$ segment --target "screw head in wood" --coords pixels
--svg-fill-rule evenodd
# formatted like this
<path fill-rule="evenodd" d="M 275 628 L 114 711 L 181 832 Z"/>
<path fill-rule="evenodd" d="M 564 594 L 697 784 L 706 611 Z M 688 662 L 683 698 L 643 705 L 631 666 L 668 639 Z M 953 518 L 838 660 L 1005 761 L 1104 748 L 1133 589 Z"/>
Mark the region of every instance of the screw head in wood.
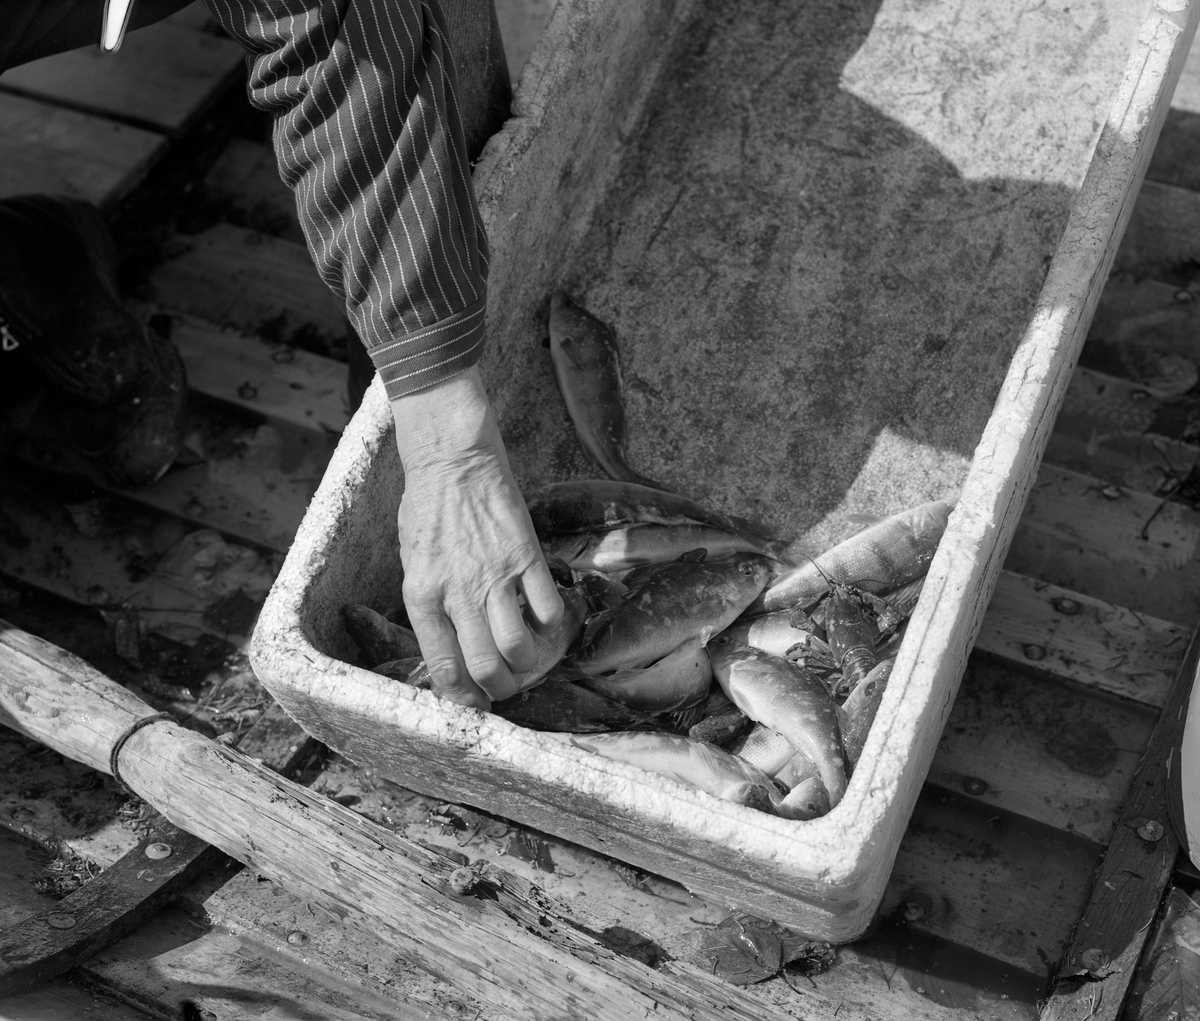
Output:
<path fill-rule="evenodd" d="M 1153 819 L 1148 819 L 1138 827 L 1136 831 L 1141 838 L 1149 842 L 1156 842 L 1162 838 L 1164 834 L 1164 828 L 1161 823 Z"/>
<path fill-rule="evenodd" d="M 287 942 L 292 945 L 306 945 L 309 941 L 309 937 L 305 932 L 298 930 L 293 930 L 287 934 Z"/>
<path fill-rule="evenodd" d="M 1080 603 L 1073 599 L 1066 597 L 1058 597 L 1051 601 L 1053 608 L 1059 613 L 1065 615 L 1075 615 L 1079 613 L 1081 609 Z"/>
<path fill-rule="evenodd" d="M 460 867 L 451 872 L 447 882 L 449 888 L 454 894 L 462 896 L 475 885 L 477 878 L 475 871 L 468 867 Z"/>
<path fill-rule="evenodd" d="M 1109 955 L 1103 950 L 1099 948 L 1091 948 L 1080 953 L 1080 962 L 1089 972 L 1100 973 L 1104 972 L 1110 962 Z"/>
<path fill-rule="evenodd" d="M 172 847 L 165 843 L 159 842 L 154 842 L 146 846 L 144 853 L 149 859 L 160 860 L 169 857 L 172 853 Z"/>
<path fill-rule="evenodd" d="M 53 913 L 45 916 L 45 923 L 53 928 L 62 930 L 71 929 L 76 925 L 76 920 L 74 916 L 66 913 Z"/>
<path fill-rule="evenodd" d="M 1032 661 L 1040 661 L 1046 657 L 1046 651 L 1044 647 L 1036 644 L 1028 644 L 1023 647 L 1023 652 L 1026 658 Z"/>

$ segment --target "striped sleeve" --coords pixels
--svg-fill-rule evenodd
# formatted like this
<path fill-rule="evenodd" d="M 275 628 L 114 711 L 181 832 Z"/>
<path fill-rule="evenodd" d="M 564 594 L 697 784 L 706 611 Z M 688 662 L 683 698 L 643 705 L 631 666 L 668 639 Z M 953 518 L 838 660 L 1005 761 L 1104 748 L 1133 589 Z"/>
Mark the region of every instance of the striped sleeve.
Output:
<path fill-rule="evenodd" d="M 448 378 L 475 363 L 482 352 L 488 251 L 470 176 L 443 17 L 436 0 L 208 0 L 210 8 L 229 33 L 251 51 L 249 93 L 254 105 L 275 115 L 274 141 L 282 177 L 295 191 L 301 224 L 321 276 L 346 302 L 347 312 L 393 399 Z"/>

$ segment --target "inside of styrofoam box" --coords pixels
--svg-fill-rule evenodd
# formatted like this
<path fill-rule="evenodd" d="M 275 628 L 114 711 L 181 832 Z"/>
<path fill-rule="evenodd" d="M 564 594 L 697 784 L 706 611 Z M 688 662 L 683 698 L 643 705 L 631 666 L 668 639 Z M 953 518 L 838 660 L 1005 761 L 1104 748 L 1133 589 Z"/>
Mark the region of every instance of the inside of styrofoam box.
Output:
<path fill-rule="evenodd" d="M 1127 48 L 1137 20 L 1116 3 L 1103 40 L 1043 39 L 1040 22 L 992 11 L 960 31 L 959 49 L 1008 54 L 1006 64 L 963 64 L 960 52 L 934 46 L 915 55 L 904 3 L 784 5 L 726 0 L 693 8 L 633 134 L 600 146 L 617 170 L 563 256 L 562 205 L 551 182 L 539 181 L 521 208 L 491 214 L 494 236 L 516 221 L 544 246 L 497 247 L 489 309 L 492 328 L 482 366 L 518 482 L 527 490 L 548 482 L 596 475 L 573 431 L 546 351 L 548 292 L 560 285 L 615 330 L 624 373 L 629 462 L 640 472 L 717 509 L 763 521 L 781 536 L 823 547 L 861 527 L 861 515 L 885 515 L 931 499 L 953 498 L 962 482 L 1087 165 L 1094 110 L 1103 110 L 1113 81 L 1081 66 L 1065 99 L 1058 69 L 1046 69 L 1045 45 L 1059 46 L 1065 59 L 1081 45 Z M 380 436 L 373 482 L 342 498 L 370 502 L 361 564 L 396 563 L 394 508 L 402 487 L 398 459 Z M 386 577 L 360 577 L 359 601 L 388 606 L 400 593 L 385 591 Z M 1000 138 L 977 134 L 971 117 L 1019 112 Z M 1051 74 L 1059 87 L 1034 95 L 1029 89 Z M 951 106 L 928 98 L 930 88 L 955 97 Z M 555 143 L 575 156 L 576 142 L 566 135 Z M 577 198 L 564 170 L 556 186 Z"/>
<path fill-rule="evenodd" d="M 1081 69 L 1069 101 L 1058 68 L 1047 69 L 1043 46 L 1061 47 L 1066 58 L 1082 39 L 1039 40 L 1037 25 L 981 8 L 978 22 L 953 41 L 969 51 L 1006 53 L 1004 66 L 926 43 L 899 22 L 937 18 L 900 3 L 842 5 L 717 2 L 696 14 L 655 88 L 640 130 L 622 143 L 619 171 L 554 280 L 615 329 L 624 369 L 629 461 L 637 471 L 719 509 L 764 521 L 784 536 L 826 544 L 854 529 L 847 515 L 883 514 L 955 493 L 963 479 L 1087 165 L 1094 122 L 1115 87 L 1111 77 Z M 545 349 L 547 293 L 539 306 L 517 309 L 492 342 L 484 363 L 518 480 L 527 485 L 594 474 L 568 422 Z M 1114 10 L 1115 30 L 1096 45 L 1126 50 L 1137 18 Z M 979 131 L 975 116 L 1004 121 L 1001 135 Z"/>

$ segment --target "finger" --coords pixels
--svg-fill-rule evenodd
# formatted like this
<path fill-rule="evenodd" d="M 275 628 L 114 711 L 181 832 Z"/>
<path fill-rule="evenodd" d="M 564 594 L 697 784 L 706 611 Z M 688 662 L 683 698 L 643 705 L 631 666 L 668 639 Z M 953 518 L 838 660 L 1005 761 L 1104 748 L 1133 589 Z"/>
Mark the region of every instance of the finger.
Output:
<path fill-rule="evenodd" d="M 557 587 L 543 558 L 539 556 L 536 562 L 523 573 L 519 581 L 529 612 L 538 625 L 544 630 L 555 627 L 563 619 L 564 605 Z"/>
<path fill-rule="evenodd" d="M 537 664 L 537 651 L 534 641 L 524 620 L 518 603 L 516 588 L 506 585 L 494 588 L 487 598 L 486 607 L 489 624 L 496 647 L 512 671 L 522 673 L 533 670 Z"/>
<path fill-rule="evenodd" d="M 465 665 L 471 679 L 493 700 L 504 700 L 521 690 L 519 683 L 498 649 L 487 618 L 481 606 L 477 612 L 465 613 L 452 617 Z"/>
<path fill-rule="evenodd" d="M 433 688 L 439 695 L 464 706 L 489 710 L 491 701 L 486 692 L 472 680 L 464 659 L 455 630 L 444 613 L 410 610 L 410 621 L 421 648 Z"/>

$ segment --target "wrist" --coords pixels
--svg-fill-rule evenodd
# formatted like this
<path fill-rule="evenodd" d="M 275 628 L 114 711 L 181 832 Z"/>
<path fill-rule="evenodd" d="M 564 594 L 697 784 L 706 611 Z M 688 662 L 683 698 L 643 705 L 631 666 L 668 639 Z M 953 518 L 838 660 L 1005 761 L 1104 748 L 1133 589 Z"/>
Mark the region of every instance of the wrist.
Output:
<path fill-rule="evenodd" d="M 406 474 L 474 459 L 481 455 L 504 456 L 498 429 L 477 367 L 472 366 L 460 373 L 429 387 L 390 401 L 395 428 L 397 448 Z"/>

